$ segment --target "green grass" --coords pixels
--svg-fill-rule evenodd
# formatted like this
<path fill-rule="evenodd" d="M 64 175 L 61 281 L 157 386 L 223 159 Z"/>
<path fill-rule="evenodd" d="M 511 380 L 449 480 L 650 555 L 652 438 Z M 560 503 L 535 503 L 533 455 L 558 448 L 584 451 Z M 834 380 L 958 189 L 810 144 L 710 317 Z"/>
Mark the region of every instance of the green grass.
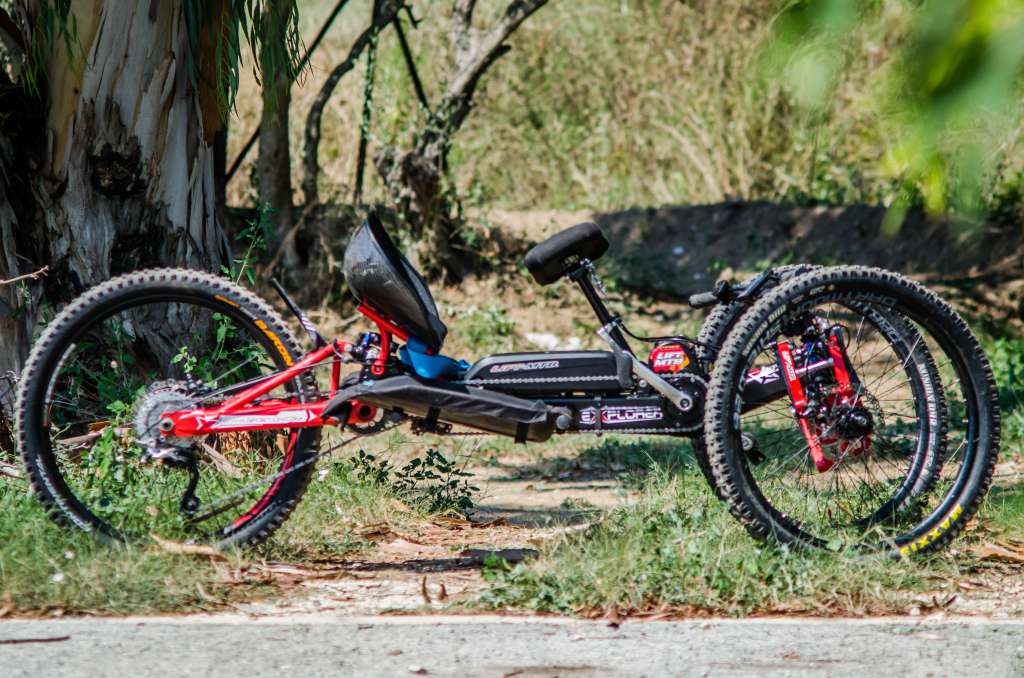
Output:
<path fill-rule="evenodd" d="M 512 608 L 577 615 L 595 615 L 614 611 L 624 614 L 663 610 L 702 611 L 732 615 L 760 612 L 810 612 L 832 614 L 866 614 L 903 609 L 913 593 L 927 589 L 934 580 L 957 576 L 966 562 L 948 552 L 912 561 L 820 551 L 808 552 L 753 541 L 715 500 L 695 467 L 675 465 L 672 472 L 654 462 L 648 469 L 646 486 L 638 503 L 612 511 L 587 531 L 570 536 L 545 550 L 538 561 L 509 569 L 497 564 L 487 573 L 494 582 L 478 603 L 492 608 Z M 626 459 L 635 458 L 635 450 L 625 450 Z"/>
<path fill-rule="evenodd" d="M 47 518 L 23 481 L 0 479 L 0 534 L 4 535 L 0 550 L 0 609 L 10 603 L 15 612 L 31 614 L 50 613 L 145 614 L 215 609 L 229 603 L 276 593 L 274 585 L 256 572 L 236 582 L 228 574 L 251 560 L 308 560 L 340 556 L 367 546 L 352 530 L 361 525 L 398 520 L 393 494 L 387 488 L 355 480 L 345 463 L 334 463 L 313 480 L 300 507 L 268 544 L 249 552 L 225 552 L 223 560 L 170 553 L 153 544 L 107 546 L 83 533 L 58 527 Z M 405 519 L 416 519 L 423 511 L 402 507 Z"/>
<path fill-rule="evenodd" d="M 773 22 L 788 0 L 597 0 L 585 2 L 551 2 L 526 21 L 509 41 L 512 48 L 482 79 L 471 115 L 456 138 L 451 161 L 458 188 L 471 202 L 515 209 L 577 209 L 616 210 L 632 206 L 748 200 L 877 204 L 894 196 L 900 187 L 881 162 L 893 134 L 880 107 L 888 73 L 899 61 L 899 47 L 912 25 L 914 1 L 900 0 L 878 3 L 842 46 L 840 80 L 828 107 L 819 114 L 804 114 L 794 104 L 775 63 L 769 71 L 760 52 L 773 37 Z M 321 194 L 349 196 L 361 116 L 362 66 L 341 83 L 324 117 Z M 380 42 L 370 154 L 386 144 L 408 143 L 416 129 L 418 111 L 396 38 L 386 31 Z M 430 100 L 437 102 L 449 71 L 448 23 L 450 2 L 417 2 L 416 14 L 424 21 L 408 35 Z M 330 68 L 340 60 L 368 18 L 370 2 L 357 0 L 349 4 L 314 60 L 317 67 L 294 89 L 293 140 L 298 144 L 309 105 Z M 1021 159 L 1019 135 L 1011 134 L 999 155 L 1000 174 L 992 179 L 993 210 L 1018 208 Z M 311 35 L 335 3 L 324 0 L 300 2 L 303 35 Z M 251 128 L 259 114 L 258 88 L 244 87 L 239 97 L 240 128 Z M 476 11 L 480 27 L 490 23 L 507 2 L 483 0 Z M 367 174 L 374 197 L 383 196 L 378 176 L 372 170 Z M 245 135 L 235 135 L 233 150 L 239 147 Z M 302 153 L 292 152 L 296 168 Z"/>
<path fill-rule="evenodd" d="M 46 517 L 33 496 L 26 491 L 23 482 L 0 481 L 0 534 L 4 535 L 0 551 L 0 607 L 9 604 L 17 611 L 122 614 L 134 614 L 173 610 L 180 611 L 203 609 L 209 605 L 197 585 L 209 596 L 217 598 L 227 595 L 227 587 L 218 581 L 218 570 L 205 560 L 162 552 L 154 547 L 110 547 L 102 545 L 85 534 L 59 528 Z M 230 555 L 227 565 L 237 564 L 238 557 Z"/>
<path fill-rule="evenodd" d="M 914 605 L 913 594 L 972 570 L 976 564 L 968 546 L 982 539 L 1024 539 L 1024 478 L 996 481 L 977 518 L 978 532 L 960 537 L 953 548 L 921 558 L 902 560 L 843 553 L 793 551 L 785 546 L 755 543 L 712 496 L 691 460 L 687 442 L 624 441 L 609 439 L 582 452 L 576 460 L 552 460 L 555 470 L 580 467 L 616 471 L 626 481 L 645 483 L 642 498 L 636 504 L 607 513 L 592 527 L 543 549 L 540 560 L 510 568 L 496 564 L 488 573 L 494 584 L 477 602 L 486 607 L 511 608 L 576 615 L 640 612 L 662 609 L 699 610 L 732 615 L 777 611 L 840 614 L 864 614 L 905 611 Z M 983 339 L 996 376 L 1003 417 L 1002 459 L 1019 457 L 1024 447 L 1024 339 Z"/>

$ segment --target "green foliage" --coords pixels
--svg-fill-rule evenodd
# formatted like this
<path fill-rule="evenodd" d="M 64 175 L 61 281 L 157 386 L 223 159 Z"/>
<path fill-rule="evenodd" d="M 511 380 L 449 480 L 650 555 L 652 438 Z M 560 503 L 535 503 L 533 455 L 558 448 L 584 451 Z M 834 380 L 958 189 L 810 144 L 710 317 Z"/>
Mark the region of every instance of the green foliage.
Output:
<path fill-rule="evenodd" d="M 983 211 L 982 186 L 989 181 L 1013 128 L 1019 124 L 1020 73 L 1024 60 L 1024 5 L 1017 0 L 927 0 L 916 4 L 896 0 L 853 3 L 840 0 L 803 0 L 792 2 L 776 23 L 776 38 L 768 52 L 768 63 L 782 68 L 795 101 L 807 109 L 836 113 L 833 96 L 840 69 L 853 67 L 836 56 L 850 53 L 849 36 L 865 23 L 897 6 L 910 8 L 910 23 L 900 42 L 897 58 L 885 72 L 882 84 L 884 125 L 892 127 L 896 141 L 885 155 L 882 165 L 886 173 L 920 195 L 929 211 L 943 212 L 950 208 L 973 215 Z M 909 206 L 904 196 L 895 198 L 897 213 Z M 899 218 L 888 219 L 888 229 L 898 228 Z"/>
<path fill-rule="evenodd" d="M 506 309 L 499 304 L 492 304 L 482 308 L 474 306 L 467 308 L 447 308 L 447 313 L 455 320 L 453 332 L 474 352 L 512 350 L 516 324 L 514 320 L 508 317 Z"/>
<path fill-rule="evenodd" d="M 5 535 L 0 547 L 0 595 L 6 596 L 16 610 L 43 609 L 96 614 L 138 614 L 169 610 L 186 611 L 210 607 L 203 594 L 220 598 L 229 592 L 215 567 L 207 561 L 164 553 L 154 547 L 141 545 L 113 547 L 98 542 L 92 535 L 59 527 L 48 520 L 31 494 L 19 482 L 4 478 L 0 482 L 0 531 Z M 228 553 L 230 565 L 237 566 L 238 556 Z"/>
<path fill-rule="evenodd" d="M 701 204 L 732 200 L 777 202 L 897 204 L 901 210 L 926 204 L 923 185 L 886 158 L 915 118 L 897 115 L 910 105 L 897 93 L 903 64 L 924 17 L 916 0 L 832 1 L 824 19 L 816 19 L 816 2 L 807 2 L 800 21 L 784 21 L 790 0 L 687 0 L 683 2 L 596 0 L 550 3 L 510 38 L 512 49 L 481 82 L 472 113 L 454 141 L 450 162 L 454 185 L 469 204 L 512 209 L 617 210 L 638 205 Z M 390 31 L 381 35 L 375 85 L 375 108 L 371 144 L 407 146 L 425 123 L 412 93 L 397 42 Z M 361 79 L 353 78 L 339 87 L 337 115 L 323 118 L 324 179 L 351 180 L 359 132 Z M 449 55 L 446 28 L 450 3 L 421 3 L 415 9 L 424 22 L 410 37 L 416 61 L 433 101 Z M 991 143 L 999 169 L 982 175 L 982 194 L 996 193 L 1023 168 L 1022 136 L 1007 135 L 985 115 L 976 128 L 949 133 L 949 142 L 981 136 Z M 823 80 L 829 89 L 821 107 L 800 106 L 795 61 L 822 52 L 828 66 Z M 332 6 L 325 0 L 302 10 L 309 27 Z M 385 198 L 379 178 L 368 173 L 367 201 Z M 498 3 L 480 3 L 480 11 L 496 11 Z M 834 23 L 847 27 L 839 38 Z M 960 186 L 960 173 L 950 173 Z"/>
<path fill-rule="evenodd" d="M 363 449 L 349 460 L 350 470 L 354 478 L 361 482 L 389 488 L 402 498 L 413 502 L 429 513 L 463 512 L 473 507 L 473 495 L 480 490 L 467 480 L 474 475 L 433 448 L 429 448 L 423 458 L 415 457 L 401 467 L 395 467 L 389 459 L 366 453 Z"/>
<path fill-rule="evenodd" d="M 61 611 L 71 614 L 143 614 L 213 610 L 225 603 L 274 594 L 278 591 L 258 572 L 233 584 L 224 576 L 224 567 L 243 569 L 250 553 L 226 552 L 227 562 L 172 554 L 148 542 L 115 547 L 98 542 L 92 535 L 58 526 L 48 519 L 24 482 L 0 476 L 0 568 L 0 599 L 13 605 L 15 611 Z M 387 521 L 396 525 L 415 511 L 404 510 L 399 516 L 391 505 L 394 497 L 377 485 L 360 482 L 349 474 L 345 464 L 335 464 L 322 470 L 306 491 L 301 506 L 269 544 L 261 547 L 260 556 L 275 560 L 337 556 L 367 548 L 368 543 L 353 534 L 353 527 Z"/>
<path fill-rule="evenodd" d="M 999 337 L 986 342 L 985 351 L 991 363 L 998 388 L 1000 401 L 1003 449 L 1011 453 L 1019 453 L 1024 445 L 1024 339 L 1017 337 Z"/>
<path fill-rule="evenodd" d="M 484 571 L 493 586 L 480 597 L 480 603 L 493 608 L 523 608 L 546 612 L 593 615 L 614 609 L 623 612 L 645 611 L 675 606 L 735 615 L 759 611 L 828 611 L 857 615 L 911 604 L 907 593 L 926 588 L 931 577 L 958 571 L 949 555 L 922 561 L 901 561 L 846 552 L 807 552 L 754 542 L 713 497 L 694 468 L 675 476 L 655 470 L 640 502 L 614 510 L 586 531 L 572 534 L 547 550 L 539 561 L 513 566 L 495 562 Z"/>
<path fill-rule="evenodd" d="M 235 237 L 244 249 L 244 253 L 239 257 L 234 258 L 230 267 L 222 267 L 222 274 L 239 283 L 244 277 L 252 287 L 256 285 L 255 265 L 267 251 L 267 243 L 273 232 L 273 223 L 272 216 L 276 209 L 265 203 L 259 203 L 256 207 L 256 216 L 248 221 L 239 230 Z"/>
<path fill-rule="evenodd" d="M 193 86 L 198 87 L 202 59 L 213 59 L 216 75 L 216 89 L 223 114 L 231 109 L 239 86 L 239 70 L 244 46 L 257 57 L 253 63 L 254 73 L 265 78 L 284 74 L 292 81 L 298 76 L 303 44 L 298 33 L 298 9 L 295 0 L 222 0 L 223 5 L 202 0 L 184 0 L 183 9 L 188 39 L 186 62 Z M 204 36 L 214 46 L 214 54 L 204 54 L 202 46 Z"/>

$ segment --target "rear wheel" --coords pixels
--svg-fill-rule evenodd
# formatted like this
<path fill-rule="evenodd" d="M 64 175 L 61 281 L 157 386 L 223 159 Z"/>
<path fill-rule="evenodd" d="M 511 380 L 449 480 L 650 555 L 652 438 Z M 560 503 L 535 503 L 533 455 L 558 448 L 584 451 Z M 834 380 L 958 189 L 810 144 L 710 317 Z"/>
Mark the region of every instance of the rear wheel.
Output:
<path fill-rule="evenodd" d="M 301 496 L 311 475 L 319 437 L 316 429 L 224 433 L 201 438 L 161 439 L 155 430 L 163 412 L 216 404 L 232 392 L 224 389 L 293 365 L 299 354 L 298 345 L 279 316 L 261 299 L 224 279 L 196 271 L 164 269 L 123 275 L 88 291 L 58 315 L 37 342 L 27 362 L 18 398 L 19 447 L 35 492 L 54 519 L 112 541 L 135 540 L 152 535 L 166 539 L 200 541 L 221 546 L 254 544 L 263 540 L 285 520 Z M 301 402 L 312 396 L 313 384 L 295 378 L 267 396 Z"/>
<path fill-rule="evenodd" d="M 889 549 L 907 553 L 933 548 L 951 539 L 974 513 L 989 484 L 997 453 L 999 423 L 991 372 L 977 342 L 962 319 L 933 293 L 895 274 L 861 267 L 820 268 L 792 279 L 766 295 L 741 317 L 718 354 L 710 383 L 705 428 L 708 457 L 719 495 L 753 536 L 820 546 Z M 826 377 L 800 377 L 811 404 L 800 416 L 794 416 L 791 400 L 755 409 L 745 407 L 741 396 L 745 375 L 753 369 L 777 366 L 779 341 L 814 355 L 814 332 L 808 328 L 825 325 L 842 328 L 852 368 L 858 376 L 856 396 L 841 402 Z M 761 459 L 756 463 L 743 448 L 749 438 L 756 440 Z M 812 440 L 829 463 L 815 464 Z"/>

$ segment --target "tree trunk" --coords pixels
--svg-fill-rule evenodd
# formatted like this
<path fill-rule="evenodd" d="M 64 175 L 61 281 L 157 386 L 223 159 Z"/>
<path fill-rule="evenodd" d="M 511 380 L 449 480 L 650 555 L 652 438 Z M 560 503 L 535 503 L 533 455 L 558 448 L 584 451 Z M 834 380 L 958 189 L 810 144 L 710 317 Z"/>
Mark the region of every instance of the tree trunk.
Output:
<path fill-rule="evenodd" d="M 263 106 L 259 138 L 259 154 L 257 165 L 258 202 L 271 208 L 270 220 L 273 225 L 276 243 L 283 248 L 283 259 L 286 270 L 294 270 L 299 263 L 294 237 L 289 237 L 294 221 L 294 208 L 291 181 L 291 165 L 289 131 L 290 90 L 293 75 L 286 69 L 264 61 L 261 66 L 263 80 L 262 99 Z M 272 0 L 265 11 L 265 21 L 269 28 L 267 40 L 285 40 L 284 31 L 291 9 L 290 3 L 279 0 Z"/>
<path fill-rule="evenodd" d="M 6 277 L 24 273 L 45 261 L 51 269 L 43 284 L 31 285 L 29 292 L 0 291 L 14 307 L 18 322 L 0 319 L 0 367 L 20 367 L 38 308 L 31 300 L 42 295 L 55 306 L 89 287 L 125 271 L 164 264 L 217 271 L 229 258 L 227 242 L 216 218 L 213 141 L 222 124 L 212 65 L 213 45 L 209 35 L 204 36 L 199 62 L 198 89 L 193 86 L 187 67 L 188 40 L 181 1 L 106 0 L 92 3 L 71 3 L 71 21 L 76 22 L 80 50 L 67 51 L 59 42 L 46 65 L 40 107 L 44 119 L 41 133 L 7 136 L 12 156 L 31 158 L 17 167 L 34 204 L 17 212 L 0 208 L 3 248 L 0 269 Z M 210 18 L 223 16 L 227 3 L 210 2 Z M 38 7 L 31 1 L 21 8 L 29 21 L 38 15 Z"/>

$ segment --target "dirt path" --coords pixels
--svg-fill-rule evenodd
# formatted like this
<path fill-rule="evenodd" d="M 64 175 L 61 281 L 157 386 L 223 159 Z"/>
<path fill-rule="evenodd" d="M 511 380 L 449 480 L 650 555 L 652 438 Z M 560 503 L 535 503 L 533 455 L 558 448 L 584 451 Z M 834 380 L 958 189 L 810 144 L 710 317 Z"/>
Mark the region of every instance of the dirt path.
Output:
<path fill-rule="evenodd" d="M 252 618 L 287 618 L 295 614 L 332 617 L 386 614 L 428 614 L 457 610 L 455 604 L 475 597 L 488 586 L 481 575 L 487 555 L 494 553 L 513 563 L 532 557 L 546 542 L 585 528 L 605 510 L 636 500 L 637 495 L 616 478 L 618 467 L 560 456 L 531 459 L 520 455 L 475 468 L 474 482 L 481 490 L 469 519 L 439 519 L 403 528 L 381 525 L 367 526 L 365 536 L 377 544 L 357 557 L 296 566 L 294 587 L 286 587 L 286 595 L 234 606 Z M 995 620 L 1024 619 L 1024 582 L 1020 577 L 1020 566 L 997 555 L 953 581 L 936 582 L 932 590 L 908 597 L 905 609 L 914 617 L 941 619 L 951 615 L 977 616 Z M 1003 463 L 996 480 L 1017 475 L 1016 463 Z M 289 574 L 286 565 L 279 574 Z M 964 548 L 959 541 L 952 549 Z"/>
<path fill-rule="evenodd" d="M 584 529 L 602 511 L 631 500 L 631 494 L 620 483 L 585 468 L 560 471 L 519 458 L 496 467 L 477 468 L 473 482 L 481 489 L 469 519 L 438 519 L 406 529 L 383 525 L 366 527 L 366 537 L 376 541 L 376 547 L 353 559 L 319 563 L 326 576 L 305 578 L 286 596 L 241 605 L 237 608 L 253 616 L 278 616 L 325 612 L 347 615 L 437 611 L 481 591 L 485 585 L 480 572 L 489 554 L 496 554 L 512 563 L 534 556 L 542 544 L 570 532 Z"/>

